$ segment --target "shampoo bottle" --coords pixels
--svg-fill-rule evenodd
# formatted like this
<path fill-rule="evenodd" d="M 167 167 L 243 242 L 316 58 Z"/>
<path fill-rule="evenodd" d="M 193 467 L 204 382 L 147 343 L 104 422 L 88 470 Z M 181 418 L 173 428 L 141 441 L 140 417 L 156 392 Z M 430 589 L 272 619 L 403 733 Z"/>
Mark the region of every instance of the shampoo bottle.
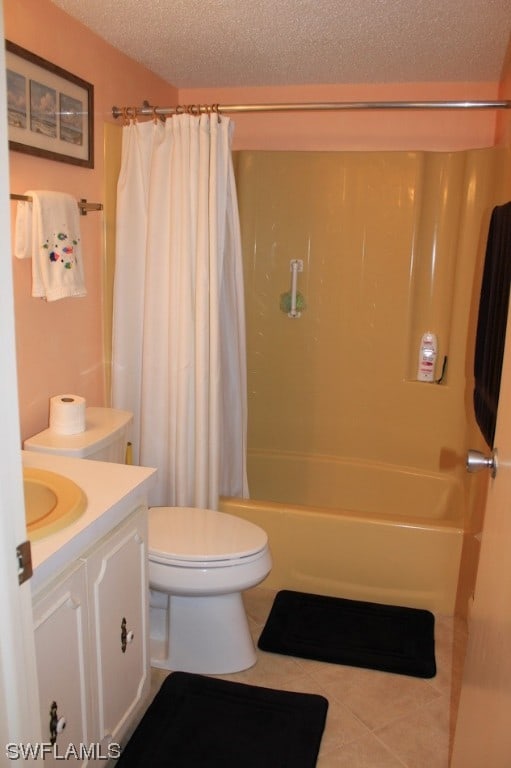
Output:
<path fill-rule="evenodd" d="M 417 381 L 432 382 L 435 380 L 435 366 L 437 354 L 437 340 L 436 335 L 430 332 L 425 332 L 422 337 L 420 344 L 417 377 Z"/>

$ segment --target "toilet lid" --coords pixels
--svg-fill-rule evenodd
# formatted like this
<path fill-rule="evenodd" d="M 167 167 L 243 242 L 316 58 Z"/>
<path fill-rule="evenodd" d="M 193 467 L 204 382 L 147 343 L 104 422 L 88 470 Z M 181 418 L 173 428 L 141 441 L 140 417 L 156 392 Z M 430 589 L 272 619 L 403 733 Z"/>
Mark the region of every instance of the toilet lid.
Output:
<path fill-rule="evenodd" d="M 182 561 L 215 562 L 250 557 L 267 547 L 268 539 L 266 532 L 253 523 L 232 515 L 207 509 L 184 507 L 154 507 L 149 510 L 149 555 L 168 562 Z"/>

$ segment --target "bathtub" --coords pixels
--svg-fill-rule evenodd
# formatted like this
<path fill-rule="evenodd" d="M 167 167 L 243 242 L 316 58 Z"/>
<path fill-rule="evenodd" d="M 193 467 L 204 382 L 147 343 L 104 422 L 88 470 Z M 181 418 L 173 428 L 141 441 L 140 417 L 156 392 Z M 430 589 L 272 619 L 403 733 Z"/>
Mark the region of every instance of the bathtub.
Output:
<path fill-rule="evenodd" d="M 289 589 L 361 600 L 428 609 L 434 612 L 449 615 L 454 613 L 463 539 L 463 492 L 460 482 L 451 476 L 388 465 L 325 457 L 313 457 L 289 453 L 250 453 L 248 461 L 251 499 L 222 497 L 219 510 L 253 521 L 268 532 L 274 567 L 263 585 L 275 589 Z"/>

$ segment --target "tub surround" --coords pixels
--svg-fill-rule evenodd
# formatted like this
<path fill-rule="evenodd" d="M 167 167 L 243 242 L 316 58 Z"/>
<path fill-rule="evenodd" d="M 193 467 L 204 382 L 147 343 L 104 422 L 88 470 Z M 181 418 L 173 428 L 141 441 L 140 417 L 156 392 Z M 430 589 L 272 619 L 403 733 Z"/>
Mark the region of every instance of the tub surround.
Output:
<path fill-rule="evenodd" d="M 64 569 L 126 518 L 138 506 L 147 505 L 147 493 L 156 470 L 152 468 L 138 467 L 22 451 L 23 466 L 45 469 L 68 477 L 81 487 L 87 497 L 87 509 L 76 522 L 48 537 L 31 543 L 33 574 L 31 582 L 33 593 Z"/>
<path fill-rule="evenodd" d="M 463 541 L 457 610 L 465 616 L 476 573 L 484 478 L 469 476 L 464 468 L 467 446 L 484 451 L 484 441 L 475 422 L 472 397 L 474 344 L 483 258 L 492 208 L 509 200 L 511 150 L 493 147 L 459 152 L 389 151 L 237 151 L 235 155 L 246 291 L 249 484 L 251 498 L 303 505 L 309 479 L 298 470 L 291 490 L 300 485 L 300 499 L 258 493 L 258 482 L 250 465 L 250 454 L 269 452 L 352 458 L 370 464 L 382 463 L 455 477 L 463 487 L 462 525 L 465 534 L 446 533 L 441 539 L 456 537 Z M 308 304 L 299 319 L 291 320 L 279 309 L 279 295 L 290 286 L 289 259 L 303 259 L 304 268 L 297 283 Z M 434 383 L 416 381 L 420 339 L 427 330 L 438 335 L 438 355 Z M 439 555 L 431 547 L 423 557 L 435 582 L 440 578 Z M 370 477 L 358 484 L 361 499 L 347 506 L 327 505 L 336 508 L 363 511 L 362 500 L 372 481 Z M 418 506 L 434 509 L 417 493 L 403 508 L 416 519 Z M 281 559 L 264 519 L 258 515 L 253 520 L 267 529 L 277 566 L 270 577 L 276 577 Z M 287 537 L 282 533 L 282 551 L 293 550 L 296 531 L 290 520 Z M 265 485 L 271 485 L 281 472 L 281 465 L 266 473 Z M 457 549 L 447 567 L 448 574 L 461 563 Z M 367 552 L 360 550 L 359 570 L 364 580 Z M 338 555 L 330 578 L 338 581 Z M 408 592 L 409 575 L 405 569 L 402 585 Z M 356 566 L 348 583 L 355 588 Z M 331 488 L 323 483 L 323 498 Z M 311 561 L 306 570 L 313 575 Z"/>
<path fill-rule="evenodd" d="M 507 148 L 456 152 L 237 152 L 235 157 L 246 288 L 247 360 L 249 404 L 248 451 L 294 451 L 316 455 L 343 456 L 438 472 L 445 450 L 458 458 L 449 470 L 468 485 L 464 464 L 468 432 L 475 424 L 471 402 L 474 331 L 482 260 L 492 206 L 508 201 L 511 175 L 511 155 Z M 438 335 L 438 352 L 435 379 L 441 378 L 444 357 L 449 360 L 440 385 L 416 381 L 420 339 L 427 330 Z M 289 261 L 296 258 L 304 260 L 297 286 L 306 298 L 307 306 L 298 320 L 290 320 L 279 308 L 279 296 L 290 285 Z M 473 447 L 480 447 L 474 432 Z"/>

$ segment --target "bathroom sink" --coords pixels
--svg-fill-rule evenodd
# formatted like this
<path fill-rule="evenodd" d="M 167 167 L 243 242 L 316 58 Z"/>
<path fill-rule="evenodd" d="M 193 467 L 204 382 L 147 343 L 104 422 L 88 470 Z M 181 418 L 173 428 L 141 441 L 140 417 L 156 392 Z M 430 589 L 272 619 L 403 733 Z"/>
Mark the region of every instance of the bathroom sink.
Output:
<path fill-rule="evenodd" d="M 85 511 L 87 504 L 87 499 L 80 487 L 67 477 L 42 469 L 24 467 L 23 472 L 26 522 L 29 539 L 33 541 L 43 538 L 64 528 L 79 518 Z"/>

